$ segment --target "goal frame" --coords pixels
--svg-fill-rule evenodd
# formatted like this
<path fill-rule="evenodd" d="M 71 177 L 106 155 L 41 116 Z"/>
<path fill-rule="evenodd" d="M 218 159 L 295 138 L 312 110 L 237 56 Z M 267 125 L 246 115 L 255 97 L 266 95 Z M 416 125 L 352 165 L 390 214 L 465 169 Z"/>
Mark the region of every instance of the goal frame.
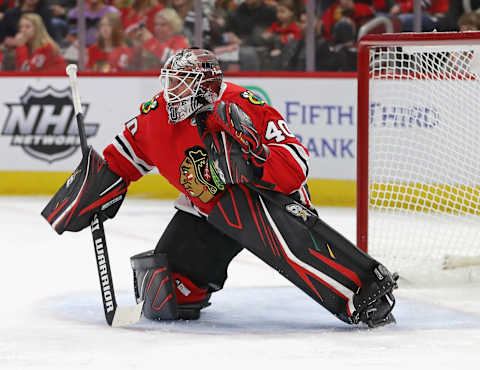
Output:
<path fill-rule="evenodd" d="M 357 185 L 357 207 L 356 211 L 357 223 L 357 236 L 356 234 L 357 246 L 363 251 L 368 252 L 368 219 L 369 197 L 369 163 L 368 159 L 369 153 L 369 133 L 368 129 L 369 113 L 369 84 L 370 70 L 369 59 L 371 47 L 384 46 L 440 46 L 444 44 L 469 45 L 475 44 L 480 45 L 480 32 L 431 32 L 427 33 L 406 33 L 384 34 L 373 34 L 364 36 L 360 41 L 358 45 L 357 68 Z"/>

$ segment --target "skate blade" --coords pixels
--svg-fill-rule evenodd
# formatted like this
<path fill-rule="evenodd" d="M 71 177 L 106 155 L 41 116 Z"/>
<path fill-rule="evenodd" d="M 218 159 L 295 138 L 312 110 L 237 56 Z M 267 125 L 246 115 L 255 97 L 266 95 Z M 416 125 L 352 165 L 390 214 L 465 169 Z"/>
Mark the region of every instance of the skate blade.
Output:
<path fill-rule="evenodd" d="M 373 328 L 382 327 L 388 325 L 397 323 L 396 322 L 396 320 L 392 313 L 388 314 L 386 318 L 377 321 L 369 320 L 368 319 L 367 324 L 369 328 Z"/>

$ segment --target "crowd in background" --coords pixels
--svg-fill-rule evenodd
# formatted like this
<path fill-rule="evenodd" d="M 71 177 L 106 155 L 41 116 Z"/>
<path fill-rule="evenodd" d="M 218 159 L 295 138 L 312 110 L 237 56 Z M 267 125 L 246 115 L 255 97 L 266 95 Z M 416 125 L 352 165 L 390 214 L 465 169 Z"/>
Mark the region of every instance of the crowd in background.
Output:
<path fill-rule="evenodd" d="M 86 21 L 86 70 L 94 72 L 158 71 L 168 57 L 180 49 L 195 45 L 195 13 L 194 0 L 87 0 L 85 13 Z M 202 0 L 202 46 L 215 51 L 225 71 L 287 70 L 292 71 L 305 71 L 306 59 L 305 33 L 307 18 L 304 0 Z M 66 64 L 79 61 L 78 17 L 79 11 L 75 0 L 0 0 L 0 71 L 63 72 Z M 321 71 L 354 71 L 356 67 L 356 47 L 360 31 L 380 32 L 383 24 L 374 22 L 382 17 L 392 24 L 394 32 L 413 32 L 414 16 L 414 0 L 315 0 L 315 69 Z M 421 0 L 421 31 L 472 31 L 480 28 L 480 0 L 470 0 L 470 9 L 464 9 L 464 0 Z"/>

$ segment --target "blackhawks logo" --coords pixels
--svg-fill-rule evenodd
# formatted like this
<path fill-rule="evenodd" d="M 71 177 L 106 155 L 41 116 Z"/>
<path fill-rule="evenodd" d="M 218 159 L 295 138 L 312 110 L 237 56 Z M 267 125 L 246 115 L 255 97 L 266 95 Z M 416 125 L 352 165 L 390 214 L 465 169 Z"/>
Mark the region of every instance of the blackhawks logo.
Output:
<path fill-rule="evenodd" d="M 157 95 L 150 100 L 146 102 L 141 105 L 141 110 L 142 114 L 147 114 L 152 110 L 156 109 L 158 107 L 158 103 L 156 99 L 159 97 Z"/>
<path fill-rule="evenodd" d="M 208 155 L 204 148 L 197 146 L 185 150 L 185 157 L 180 166 L 180 184 L 184 187 L 186 192 L 192 197 L 197 197 L 204 203 L 208 202 L 216 195 L 225 188 L 220 181 L 216 172 L 210 165 L 208 159 Z"/>
<path fill-rule="evenodd" d="M 21 96 L 18 103 L 7 103 L 8 113 L 1 132 L 1 136 L 11 136 L 10 145 L 20 147 L 31 156 L 50 163 L 70 156 L 76 151 L 80 144 L 77 125 L 69 88 L 58 90 L 49 86 L 42 90 L 37 90 L 31 87 Z M 87 137 L 95 136 L 100 124 L 86 123 L 85 128 Z M 81 104 L 84 111 L 84 118 L 87 115 L 89 104 Z"/>
<path fill-rule="evenodd" d="M 251 104 L 258 105 L 265 105 L 265 101 L 260 97 L 256 95 L 253 91 L 249 90 L 246 90 L 240 94 L 242 98 L 247 99 Z"/>

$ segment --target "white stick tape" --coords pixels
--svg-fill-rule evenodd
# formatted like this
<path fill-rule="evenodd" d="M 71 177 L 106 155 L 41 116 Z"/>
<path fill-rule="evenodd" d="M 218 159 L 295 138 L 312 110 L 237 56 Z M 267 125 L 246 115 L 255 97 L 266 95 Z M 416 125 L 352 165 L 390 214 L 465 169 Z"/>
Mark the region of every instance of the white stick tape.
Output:
<path fill-rule="evenodd" d="M 66 68 L 66 72 L 69 77 L 70 81 L 71 88 L 72 94 L 72 98 L 75 112 L 76 116 L 78 113 L 83 114 L 79 93 L 77 82 L 77 69 L 78 71 L 77 65 L 73 64 L 69 64 Z"/>

